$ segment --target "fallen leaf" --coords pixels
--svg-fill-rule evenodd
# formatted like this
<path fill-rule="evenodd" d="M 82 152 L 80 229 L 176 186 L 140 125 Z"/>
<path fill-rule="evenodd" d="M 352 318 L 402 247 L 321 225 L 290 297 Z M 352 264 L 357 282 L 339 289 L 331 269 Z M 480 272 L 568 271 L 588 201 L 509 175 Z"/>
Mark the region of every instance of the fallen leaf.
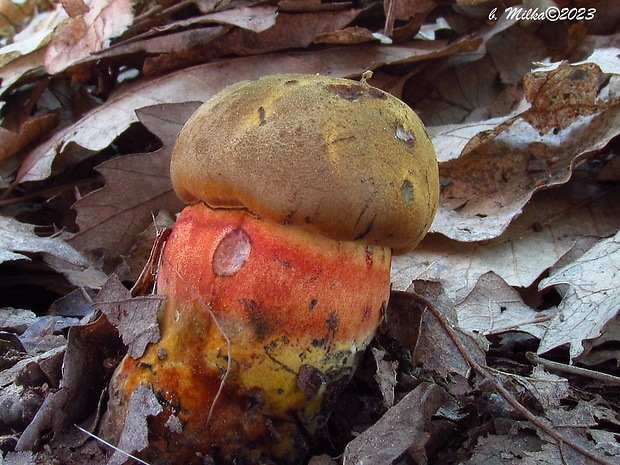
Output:
<path fill-rule="evenodd" d="M 417 366 L 422 366 L 426 370 L 431 370 L 446 378 L 458 374 L 465 378 L 469 376 L 471 367 L 445 329 L 443 324 L 429 310 L 425 310 L 422 316 L 419 338 L 413 352 L 413 360 Z M 472 333 L 461 330 L 458 324 L 456 310 L 453 304 L 444 292 L 442 287 L 438 282 L 424 281 L 415 281 L 407 290 L 421 295 L 431 301 L 442 315 L 446 323 L 454 328 L 462 345 L 468 349 L 469 355 L 480 363 L 484 364 L 485 352 L 488 348 L 487 341 L 477 337 Z"/>
<path fill-rule="evenodd" d="M 126 417 L 117 448 L 121 450 L 116 450 L 106 465 L 123 465 L 128 459 L 127 453 L 132 454 L 140 451 L 144 449 L 149 445 L 148 432 L 148 417 L 156 416 L 163 411 L 150 385 L 146 386 L 141 384 L 136 387 L 129 398 Z"/>
<path fill-rule="evenodd" d="M 93 287 L 99 287 L 103 282 L 103 274 L 94 268 L 89 261 L 79 252 L 58 237 L 40 237 L 35 234 L 35 226 L 19 222 L 12 218 L 0 216 L 0 263 L 7 261 L 20 260 L 32 260 L 33 258 L 25 254 L 41 254 L 43 261 L 67 277 L 68 280 L 77 286 L 83 285 Z"/>
<path fill-rule="evenodd" d="M 277 8 L 273 6 L 256 6 L 252 7 L 243 7 L 215 12 L 198 18 L 197 21 L 204 22 L 211 22 L 232 25 L 257 33 L 262 32 L 272 27 L 276 24 Z M 197 22 L 194 19 L 192 23 Z"/>
<path fill-rule="evenodd" d="M 546 323 L 551 317 L 544 313 L 538 312 L 525 304 L 517 291 L 496 274 L 491 271 L 482 275 L 468 296 L 456 306 L 460 328 L 486 335 L 497 334 L 510 331 L 523 331 L 540 338 L 546 329 Z"/>
<path fill-rule="evenodd" d="M 30 119 L 23 123 L 18 134 L 7 129 L 0 127 L 0 163 L 5 161 L 27 145 L 41 138 L 57 125 L 58 121 L 58 115 L 54 113 L 43 116 Z"/>
<path fill-rule="evenodd" d="M 182 126 L 199 105 L 196 101 L 182 104 L 172 105 L 158 105 L 141 109 L 137 113 L 140 120 L 150 131 L 156 133 L 162 142 L 162 146 L 157 152 L 130 155 L 108 161 L 98 166 L 97 170 L 105 176 L 106 184 L 103 188 L 89 194 L 78 201 L 74 206 L 78 213 L 77 221 L 79 232 L 66 238 L 68 243 L 81 250 L 88 252 L 104 252 L 105 257 L 116 257 L 127 253 L 134 244 L 137 236 L 153 221 L 153 217 L 162 209 L 175 213 L 181 210 L 183 204 L 173 192 L 169 176 L 170 159 L 175 139 Z"/>
<path fill-rule="evenodd" d="M 385 358 L 389 357 L 388 353 L 384 350 L 373 347 L 371 349 L 377 368 L 374 378 L 378 385 L 382 394 L 385 408 L 389 408 L 393 406 L 395 397 L 394 393 L 394 389 L 397 383 L 397 375 L 398 361 L 391 361 Z"/>
<path fill-rule="evenodd" d="M 527 288 L 546 270 L 555 264 L 573 245 L 577 239 L 584 235 L 603 237 L 615 233 L 620 227 L 620 207 L 617 201 L 617 189 L 576 182 L 562 187 L 537 194 L 525 207 L 522 215 L 515 219 L 507 230 L 496 239 L 487 243 L 463 243 L 434 234 L 427 236 L 415 250 L 405 255 L 393 256 L 391 277 L 394 290 L 405 290 L 414 279 L 440 280 L 448 296 L 458 304 L 471 292 L 480 277 L 489 271 L 493 271 L 511 286 Z"/>
<path fill-rule="evenodd" d="M 546 134 L 551 130 L 557 131 L 568 128 L 576 119 L 599 112 L 602 106 L 601 102 L 597 102 L 601 77 L 599 68 L 595 64 L 589 63 L 578 65 L 564 63 L 552 71 L 526 74 L 524 82 L 525 96 L 531 107 L 524 115 L 524 119 L 542 134 Z"/>
<path fill-rule="evenodd" d="M 445 56 L 467 50 L 477 46 L 479 40 L 463 40 L 453 43 L 445 41 L 425 42 L 415 42 L 409 45 L 389 46 L 381 45 L 334 48 L 312 52 L 284 53 L 224 60 L 187 69 L 157 78 L 141 80 L 135 83 L 122 86 L 110 96 L 106 103 L 88 113 L 78 122 L 58 132 L 49 140 L 30 152 L 17 173 L 15 183 L 46 179 L 51 174 L 51 165 L 57 155 L 73 143 L 93 152 L 99 151 L 107 147 L 133 123 L 137 122 L 136 109 L 158 104 L 179 103 L 190 101 L 205 101 L 226 86 L 245 79 L 253 79 L 266 74 L 289 73 L 318 73 L 340 77 L 358 76 L 365 71 L 385 64 L 408 63 Z"/>
<path fill-rule="evenodd" d="M 601 149 L 620 132 L 620 104 L 593 115 L 581 118 L 569 127 L 554 134 L 540 135 L 537 130 L 524 120 L 514 120 L 511 125 L 488 141 L 469 152 L 465 149 L 466 154 L 440 165 L 440 175 L 443 179 L 444 185 L 441 191 L 441 204 L 431 230 L 460 241 L 478 241 L 492 239 L 503 233 L 514 218 L 518 216 L 536 191 L 567 182 L 576 163 Z"/>
<path fill-rule="evenodd" d="M 346 447 L 343 459 L 344 463 L 353 465 L 374 464 L 390 464 L 403 455 L 410 447 L 422 451 L 430 435 L 426 431 L 426 424 L 440 407 L 446 394 L 437 386 L 423 381 L 417 388 L 410 392 L 393 407 L 386 412 L 375 424 L 351 441 Z"/>
<path fill-rule="evenodd" d="M 22 452 L 8 452 L 2 463 L 4 465 L 35 465 L 36 463 L 34 453 L 30 451 L 26 451 Z"/>
<path fill-rule="evenodd" d="M 537 353 L 544 353 L 563 344 L 569 344 L 571 361 L 575 359 L 584 352 L 583 341 L 598 337 L 611 319 L 615 317 L 620 307 L 620 270 L 617 266 L 620 262 L 620 233 L 602 240 L 573 262 L 540 282 L 540 288 L 544 289 L 556 285 L 570 285 L 559 306 L 556 314 L 542 338 Z"/>
<path fill-rule="evenodd" d="M 89 11 L 83 15 L 79 15 L 68 19 L 57 27 L 53 37 L 47 47 L 45 61 L 45 69 L 50 74 L 55 74 L 60 72 L 105 46 L 107 40 L 122 33 L 133 22 L 133 14 L 131 2 L 127 0 L 89 0 L 88 5 Z"/>
<path fill-rule="evenodd" d="M 123 342 L 128 348 L 128 354 L 135 359 L 139 358 L 143 353 L 147 345 L 159 341 L 160 335 L 157 317 L 161 302 L 165 300 L 165 296 L 156 295 L 133 297 L 128 289 L 124 287 L 116 275 L 112 275 L 93 301 L 93 305 L 103 313 L 111 324 L 118 330 Z"/>
<path fill-rule="evenodd" d="M 0 217 L 0 231 L 4 232 L 0 238 L 0 263 L 10 260 L 29 260 L 30 258 L 22 253 L 44 253 L 52 255 L 56 255 L 65 260 L 79 266 L 88 266 L 87 260 L 80 254 L 61 240 L 57 238 L 49 237 L 40 237 L 35 234 L 35 226 L 19 222 L 13 218 L 5 217 Z"/>
<path fill-rule="evenodd" d="M 99 318 L 93 322 L 84 321 L 84 324 L 71 327 L 68 334 L 68 341 L 63 360 L 62 377 L 59 388 L 49 392 L 33 420 L 24 431 L 20 437 L 15 448 L 16 451 L 27 451 L 32 450 L 40 443 L 41 435 L 51 431 L 57 435 L 84 416 L 89 409 L 96 405 L 103 389 L 104 380 L 102 376 L 104 360 L 117 345 L 109 323 L 104 318 Z"/>

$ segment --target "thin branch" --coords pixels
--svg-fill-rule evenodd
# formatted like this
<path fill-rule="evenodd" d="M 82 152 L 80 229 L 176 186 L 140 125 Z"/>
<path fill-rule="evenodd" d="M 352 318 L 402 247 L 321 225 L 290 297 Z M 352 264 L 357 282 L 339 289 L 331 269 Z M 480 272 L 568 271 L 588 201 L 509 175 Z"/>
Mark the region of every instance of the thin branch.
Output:
<path fill-rule="evenodd" d="M 144 465 L 150 465 L 149 463 L 121 449 L 115 446 L 107 441 L 85 429 L 74 423 L 74 425 L 77 429 L 86 434 L 92 438 L 98 441 L 116 451 Z"/>
<path fill-rule="evenodd" d="M 531 363 L 543 365 L 546 368 L 550 369 L 597 380 L 610 385 L 620 386 L 620 377 L 609 374 L 571 365 L 556 362 L 545 359 L 532 352 L 527 352 L 526 357 Z"/>
<path fill-rule="evenodd" d="M 602 465 L 614 465 L 613 463 L 586 449 L 569 438 L 565 437 L 557 431 L 554 427 L 531 412 L 524 406 L 505 388 L 482 366 L 471 356 L 466 348 L 460 340 L 456 332 L 433 303 L 426 298 L 412 291 L 411 295 L 414 300 L 425 306 L 438 321 L 452 340 L 459 351 L 475 372 L 486 379 L 514 409 L 524 416 L 531 423 L 558 442 L 558 446 L 561 451 L 561 443 L 564 443 L 586 457 Z"/>

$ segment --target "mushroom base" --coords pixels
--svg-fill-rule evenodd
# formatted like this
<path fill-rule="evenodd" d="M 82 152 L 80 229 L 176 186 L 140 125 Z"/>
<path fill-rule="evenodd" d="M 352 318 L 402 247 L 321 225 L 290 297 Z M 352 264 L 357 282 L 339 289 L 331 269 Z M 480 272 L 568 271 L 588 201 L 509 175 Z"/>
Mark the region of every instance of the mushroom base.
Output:
<path fill-rule="evenodd" d="M 213 456 L 217 463 L 301 463 L 315 432 L 322 426 L 337 395 L 351 377 L 360 354 L 372 339 L 389 296 L 391 249 L 354 242 L 333 241 L 297 227 L 267 223 L 242 210 L 213 210 L 200 203 L 183 209 L 165 246 L 157 276 L 157 293 L 167 295 L 159 314 L 161 341 L 149 345 L 139 360 L 126 356 L 116 370 L 109 387 L 110 398 L 100 434 L 116 445 L 125 424 L 130 397 L 138 386 L 149 386 L 163 411 L 148 419 L 149 445 L 136 455 L 153 464 L 179 463 L 202 464 L 205 453 Z"/>

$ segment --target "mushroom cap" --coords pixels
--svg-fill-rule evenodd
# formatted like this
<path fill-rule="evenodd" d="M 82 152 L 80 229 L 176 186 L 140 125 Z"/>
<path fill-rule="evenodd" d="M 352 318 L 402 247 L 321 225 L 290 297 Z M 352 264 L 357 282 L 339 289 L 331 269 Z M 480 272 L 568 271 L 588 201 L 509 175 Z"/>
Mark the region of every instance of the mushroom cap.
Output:
<path fill-rule="evenodd" d="M 436 211 L 439 191 L 438 170 L 434 149 L 422 122 L 409 106 L 390 94 L 366 84 L 350 80 L 317 75 L 285 74 L 265 76 L 256 80 L 242 81 L 225 88 L 196 110 L 184 126 L 173 149 L 171 164 L 171 179 L 176 194 L 186 203 L 204 202 L 212 208 L 243 208 L 268 221 L 299 226 L 335 240 L 362 241 L 368 244 L 391 247 L 397 254 L 414 248 L 427 232 Z"/>

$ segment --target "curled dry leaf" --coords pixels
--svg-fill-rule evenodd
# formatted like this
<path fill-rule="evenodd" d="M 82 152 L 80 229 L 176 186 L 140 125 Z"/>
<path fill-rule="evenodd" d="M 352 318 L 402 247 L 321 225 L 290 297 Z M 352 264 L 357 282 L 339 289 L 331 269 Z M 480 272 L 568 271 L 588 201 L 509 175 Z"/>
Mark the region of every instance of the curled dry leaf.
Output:
<path fill-rule="evenodd" d="M 565 64 L 552 71 L 531 73 L 526 76 L 526 99 L 519 107 L 528 106 L 525 110 L 520 109 L 511 116 L 500 118 L 496 127 L 470 137 L 472 130 L 484 126 L 468 123 L 462 128 L 457 127 L 441 128 L 432 141 L 437 144 L 440 155 L 440 171 L 443 181 L 440 209 L 430 230 L 460 241 L 476 241 L 492 239 L 500 235 L 519 214 L 536 191 L 567 182 L 576 164 L 604 147 L 617 135 L 620 122 L 620 79 L 606 80 L 594 62 L 578 66 Z M 449 155 L 441 154 L 441 148 L 454 142 L 455 137 L 465 144 L 456 160 L 454 149 L 448 150 Z M 556 95 L 565 95 L 566 99 L 558 99 Z"/>
<path fill-rule="evenodd" d="M 546 333 L 542 337 L 538 352 L 543 353 L 564 344 L 570 344 L 570 356 L 572 361 L 584 352 L 583 342 L 598 337 L 607 325 L 616 315 L 620 306 L 620 234 L 618 232 L 615 236 L 602 240 L 572 263 L 559 270 L 551 276 L 541 281 L 540 285 L 542 289 L 557 285 L 570 285 L 560 304 L 556 315 L 550 323 Z"/>
<path fill-rule="evenodd" d="M 103 273 L 95 269 L 86 257 L 58 237 L 40 237 L 35 234 L 35 226 L 19 222 L 13 218 L 5 217 L 0 217 L 0 258 L 0 263 L 15 260 L 31 260 L 31 254 L 41 254 L 43 261 L 57 271 L 61 273 L 73 284 L 77 286 L 86 286 L 97 288 L 105 281 Z"/>
<path fill-rule="evenodd" d="M 225 60 L 179 71 L 155 79 L 143 80 L 122 87 L 111 95 L 106 103 L 90 112 L 76 123 L 58 132 L 51 138 L 28 154 L 16 176 L 16 183 L 46 179 L 51 174 L 51 165 L 57 155 L 73 143 L 88 150 L 98 151 L 107 147 L 133 123 L 137 122 L 136 109 L 158 104 L 179 103 L 191 101 L 205 101 L 226 86 L 243 79 L 253 79 L 267 74 L 290 73 L 319 73 L 338 77 L 359 76 L 363 72 L 384 64 L 407 63 L 445 56 L 474 48 L 479 44 L 480 40 L 461 40 L 453 43 L 445 41 L 417 42 L 409 46 L 388 46 L 378 45 L 328 49 L 315 52 L 306 52 L 291 54 L 284 53 Z"/>
<path fill-rule="evenodd" d="M 430 435 L 426 431 L 427 424 L 432 416 L 441 406 L 446 395 L 444 391 L 436 385 L 428 383 L 421 383 L 417 388 L 410 392 L 393 407 L 388 410 L 376 423 L 349 443 L 345 450 L 343 461 L 347 465 L 382 464 L 391 464 L 408 450 L 422 452 Z"/>
<path fill-rule="evenodd" d="M 78 233 L 67 238 L 68 243 L 85 252 L 104 251 L 106 257 L 114 258 L 126 254 L 135 241 L 137 235 L 145 229 L 152 221 L 152 217 L 162 210 L 178 212 L 184 204 L 174 194 L 169 177 L 169 168 L 171 152 L 176 136 L 185 122 L 198 106 L 198 102 L 188 102 L 183 104 L 169 105 L 158 105 L 141 109 L 137 113 L 139 119 L 151 132 L 156 132 L 162 143 L 162 147 L 157 152 L 130 155 L 108 161 L 98 166 L 97 170 L 106 177 L 106 186 L 89 194 L 78 201 L 75 206 L 78 213 L 77 222 L 80 229 Z"/>
<path fill-rule="evenodd" d="M 101 311 L 112 325 L 117 328 L 124 344 L 128 346 L 128 352 L 131 357 L 136 358 L 140 357 L 148 344 L 159 341 L 160 337 L 157 315 L 161 303 L 166 297 L 155 295 L 136 297 L 132 298 L 129 290 L 124 287 L 116 275 L 112 275 L 93 301 L 93 305 Z"/>
<path fill-rule="evenodd" d="M 13 132 L 7 129 L 0 127 L 0 163 L 5 161 L 27 145 L 41 138 L 57 125 L 59 116 L 55 113 L 50 114 L 30 119 L 23 123 L 18 133 Z"/>
<path fill-rule="evenodd" d="M 428 236 L 412 253 L 393 257 L 392 278 L 394 289 L 405 290 L 414 279 L 435 279 L 441 281 L 448 296 L 458 304 L 472 291 L 480 276 L 492 270 L 510 285 L 527 288 L 546 270 L 555 264 L 573 245 L 576 240 L 583 235 L 602 236 L 613 234 L 620 228 L 620 207 L 617 201 L 617 189 L 575 182 L 560 188 L 539 193 L 524 207 L 524 211 L 500 237 L 487 243 L 462 243 L 437 235 Z"/>
<path fill-rule="evenodd" d="M 524 303 L 518 292 L 494 272 L 490 271 L 481 276 L 475 286 L 466 298 L 456 306 L 460 325 L 462 329 L 486 335 L 497 334 L 510 331 L 520 331 L 529 333 L 540 338 L 546 329 L 546 323 L 551 318 L 547 314 L 536 311 Z"/>
<path fill-rule="evenodd" d="M 50 74 L 59 73 L 82 59 L 87 57 L 93 52 L 103 48 L 107 40 L 124 32 L 133 20 L 133 12 L 131 2 L 127 0 L 92 0 L 87 3 L 89 9 L 85 14 L 68 18 L 56 30 L 53 37 L 46 50 L 45 69 Z"/>

